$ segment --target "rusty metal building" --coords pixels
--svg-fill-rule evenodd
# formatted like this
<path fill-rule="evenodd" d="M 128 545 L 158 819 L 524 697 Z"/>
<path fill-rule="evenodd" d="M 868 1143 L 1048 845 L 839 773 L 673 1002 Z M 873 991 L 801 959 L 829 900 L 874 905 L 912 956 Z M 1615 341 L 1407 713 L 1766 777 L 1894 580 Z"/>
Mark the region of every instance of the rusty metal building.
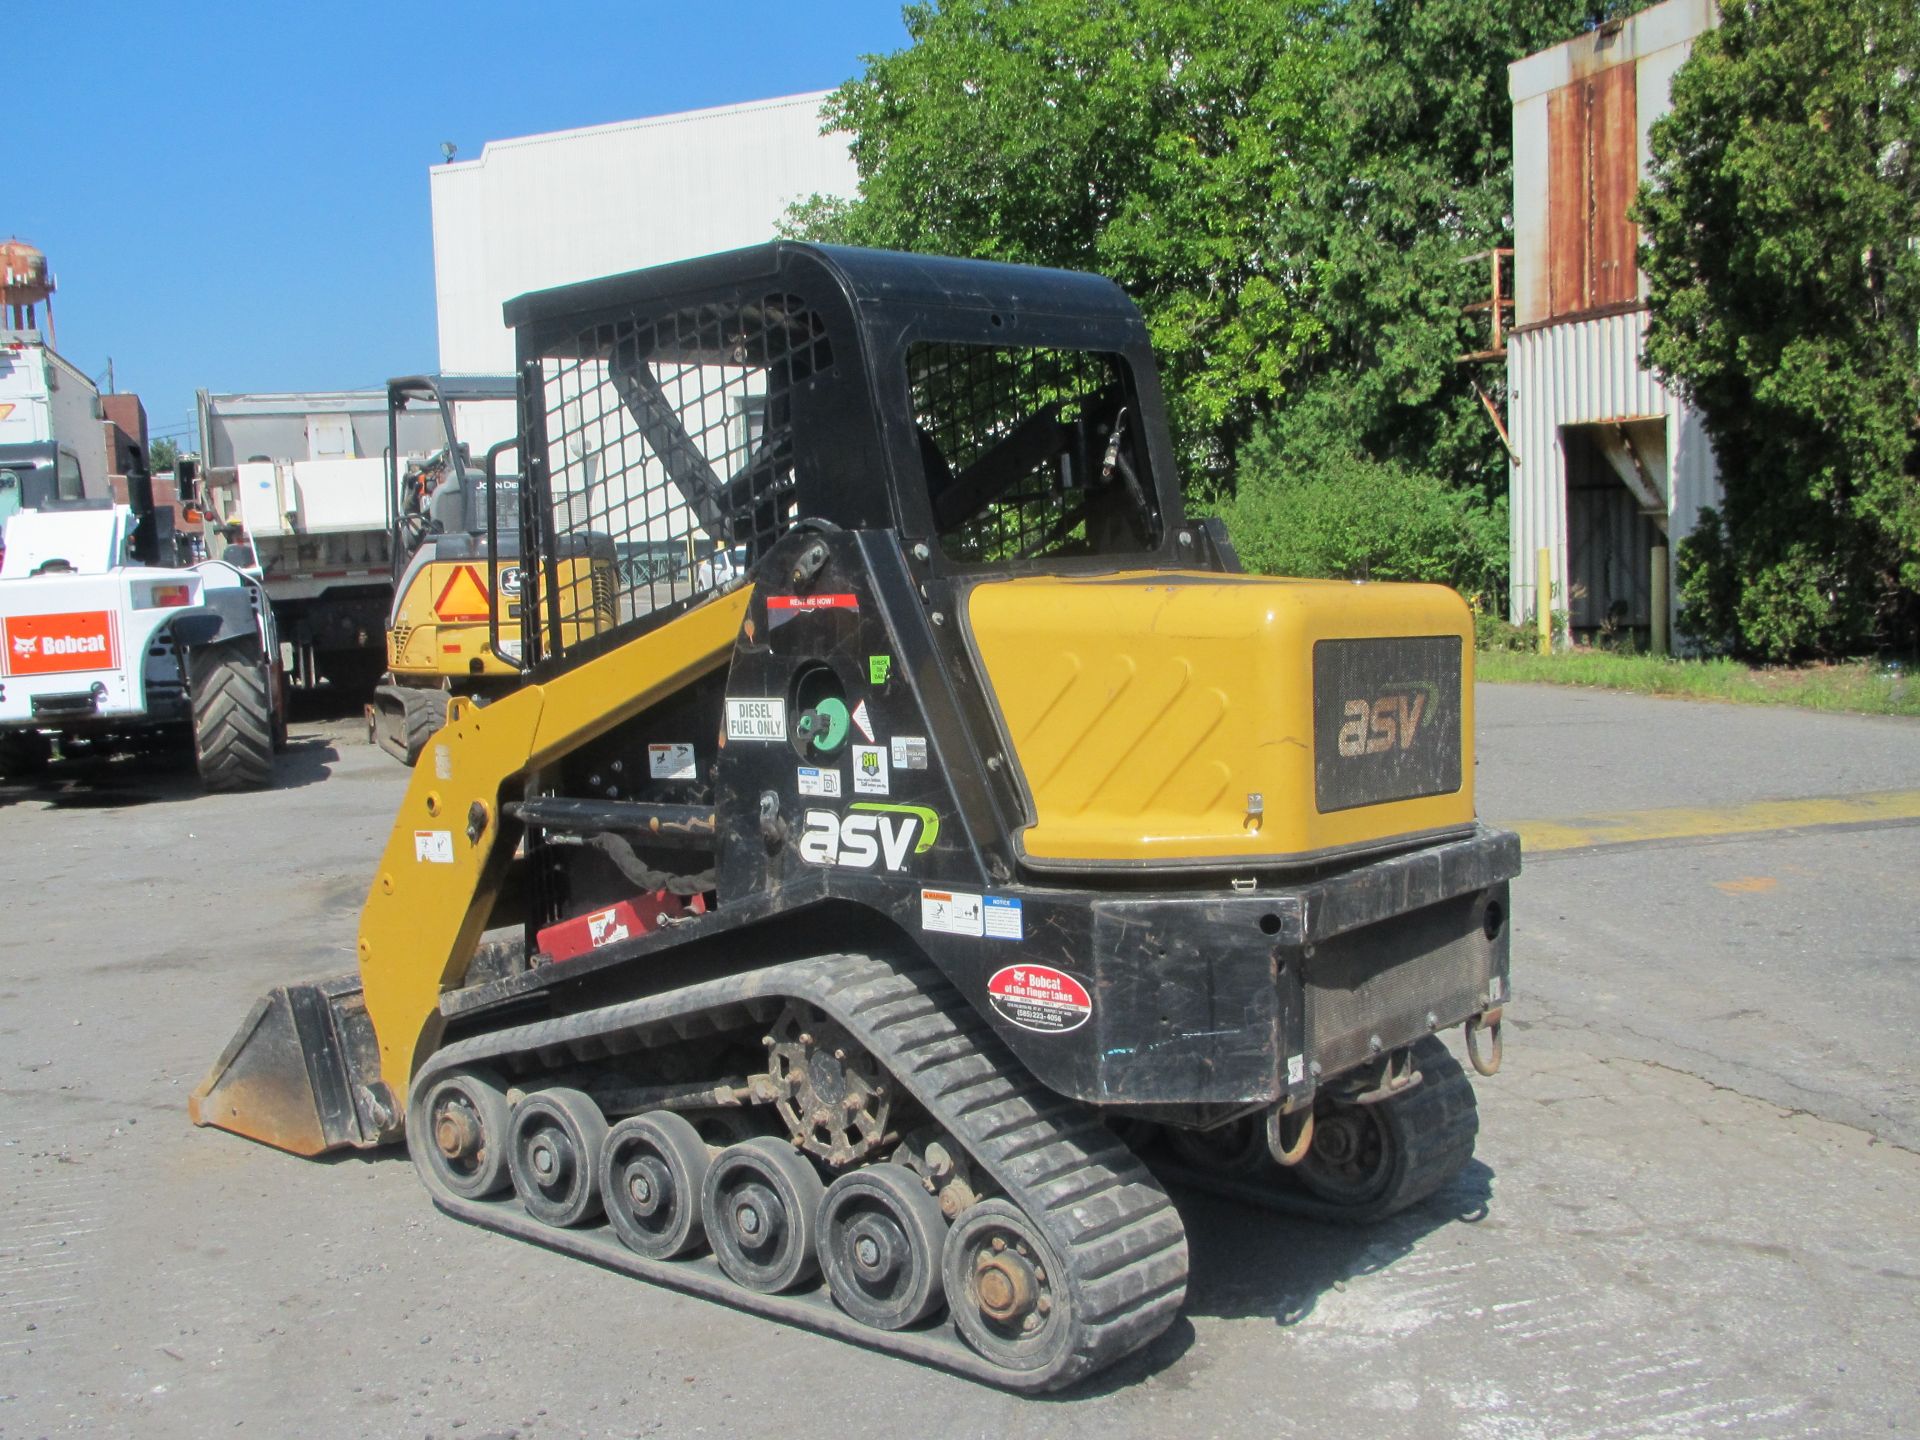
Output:
<path fill-rule="evenodd" d="M 1576 638 L 1650 630 L 1656 548 L 1678 543 L 1719 495 L 1716 465 L 1700 419 L 1640 363 L 1646 324 L 1645 287 L 1635 259 L 1639 234 L 1627 215 L 1648 165 L 1648 129 L 1670 106 L 1670 82 L 1696 39 L 1719 19 L 1712 0 L 1670 0 L 1518 61 L 1508 67 L 1514 130 L 1513 324 L 1506 337 L 1510 445 L 1511 619 L 1521 623 L 1536 614 L 1536 555 L 1543 546 L 1551 553 L 1553 611 L 1565 610 Z"/>

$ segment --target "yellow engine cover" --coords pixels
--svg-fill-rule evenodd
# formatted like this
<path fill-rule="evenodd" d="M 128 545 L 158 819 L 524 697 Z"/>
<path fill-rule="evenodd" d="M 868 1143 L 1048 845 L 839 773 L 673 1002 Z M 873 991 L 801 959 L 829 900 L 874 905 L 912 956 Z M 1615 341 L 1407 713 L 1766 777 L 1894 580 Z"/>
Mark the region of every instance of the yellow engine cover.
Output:
<path fill-rule="evenodd" d="M 489 640 L 488 609 L 495 609 L 502 642 L 516 641 L 521 633 L 520 604 L 540 606 L 539 573 L 506 562 L 499 568 L 503 593 L 491 595 L 485 558 L 434 560 L 417 571 L 394 603 L 388 634 L 389 669 L 395 676 L 413 680 L 518 677 L 519 665 L 493 652 Z M 614 579 L 611 558 L 563 557 L 556 565 L 560 600 L 561 644 L 569 646 L 611 628 L 614 622 Z"/>
<path fill-rule="evenodd" d="M 1032 806 L 1032 820 L 1019 839 L 1024 860 L 1040 869 L 1285 865 L 1389 846 L 1469 827 L 1473 822 L 1472 614 L 1458 593 L 1441 586 L 1292 580 L 1216 573 L 1158 571 L 1090 577 L 1033 577 L 977 583 L 966 595 L 967 625 Z"/>

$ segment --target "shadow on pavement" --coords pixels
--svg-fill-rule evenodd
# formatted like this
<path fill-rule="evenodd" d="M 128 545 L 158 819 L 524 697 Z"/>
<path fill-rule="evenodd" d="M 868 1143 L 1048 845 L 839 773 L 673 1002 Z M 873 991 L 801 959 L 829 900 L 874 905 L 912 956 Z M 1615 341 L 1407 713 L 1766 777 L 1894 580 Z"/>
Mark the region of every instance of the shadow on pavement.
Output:
<path fill-rule="evenodd" d="M 1154 1342 L 1083 1384 L 1044 1399 L 1071 1402 L 1098 1398 L 1171 1368 L 1194 1343 L 1193 1317 L 1270 1319 L 1277 1327 L 1294 1327 L 1312 1315 L 1322 1296 L 1356 1279 L 1385 1270 L 1412 1253 L 1423 1239 L 1455 1223 L 1475 1224 L 1489 1215 L 1494 1171 L 1475 1159 L 1439 1194 L 1407 1211 L 1371 1225 L 1346 1226 L 1295 1217 L 1179 1187 L 1169 1187 L 1186 1229 L 1190 1263 L 1186 1300 L 1176 1321 Z"/>
<path fill-rule="evenodd" d="M 58 810 L 110 809 L 205 799 L 190 750 L 183 747 L 150 753 L 84 755 L 56 760 L 38 777 L 0 782 L 0 808 L 19 803 L 39 803 Z M 293 735 L 286 749 L 275 757 L 273 791 L 302 788 L 325 780 L 340 757 L 332 741 L 323 735 Z"/>

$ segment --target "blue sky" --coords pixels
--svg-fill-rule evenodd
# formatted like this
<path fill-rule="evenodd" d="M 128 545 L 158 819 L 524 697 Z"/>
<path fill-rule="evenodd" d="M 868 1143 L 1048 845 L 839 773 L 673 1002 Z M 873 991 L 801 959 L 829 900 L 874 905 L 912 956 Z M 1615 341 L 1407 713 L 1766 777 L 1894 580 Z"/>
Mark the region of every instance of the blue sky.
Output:
<path fill-rule="evenodd" d="M 8 5 L 0 237 L 15 235 L 47 252 L 60 287 L 53 303 L 60 351 L 100 377 L 112 356 L 118 388 L 141 394 L 154 435 L 172 434 L 188 449 L 194 390 L 343 389 L 381 384 L 387 376 L 436 366 L 428 171 L 448 139 L 473 159 L 487 140 L 831 87 L 859 71 L 861 55 L 905 46 L 899 0 L 838 0 L 834 3 L 446 3 L 58 3 Z"/>

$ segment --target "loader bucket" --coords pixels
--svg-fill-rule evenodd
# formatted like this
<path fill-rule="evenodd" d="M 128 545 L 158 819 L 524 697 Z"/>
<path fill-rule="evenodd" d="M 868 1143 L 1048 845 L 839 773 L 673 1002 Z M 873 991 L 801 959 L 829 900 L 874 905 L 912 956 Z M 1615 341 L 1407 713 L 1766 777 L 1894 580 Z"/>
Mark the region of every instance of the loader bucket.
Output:
<path fill-rule="evenodd" d="M 378 1047 L 356 974 L 320 982 L 277 987 L 258 1001 L 189 1101 L 189 1116 L 195 1124 L 215 1126 L 303 1156 L 313 1156 L 342 1147 L 371 1148 L 399 1138 L 403 1120 L 386 1086 L 380 1081 Z"/>

